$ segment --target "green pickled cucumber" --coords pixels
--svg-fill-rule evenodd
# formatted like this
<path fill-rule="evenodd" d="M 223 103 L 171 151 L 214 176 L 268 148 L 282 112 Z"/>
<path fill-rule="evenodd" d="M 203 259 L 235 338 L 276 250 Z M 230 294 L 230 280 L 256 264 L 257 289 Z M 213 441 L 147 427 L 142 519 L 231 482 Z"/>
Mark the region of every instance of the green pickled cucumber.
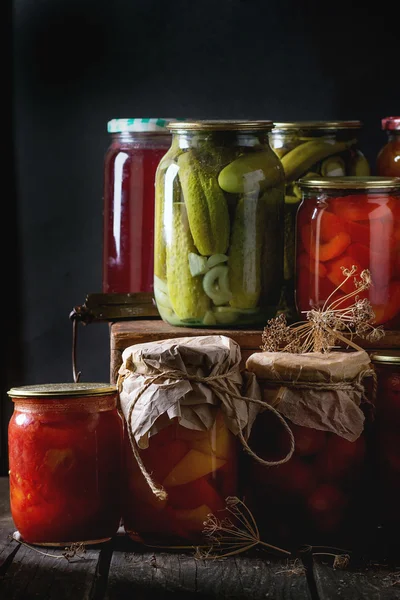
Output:
<path fill-rule="evenodd" d="M 324 160 L 321 165 L 321 175 L 330 177 L 335 176 L 345 176 L 346 172 L 345 161 L 339 156 L 331 156 Z"/>
<path fill-rule="evenodd" d="M 165 203 L 166 196 L 174 198 L 174 201 L 180 201 L 180 188 L 177 177 L 178 167 L 173 159 L 180 150 L 174 144 L 168 151 L 161 160 L 156 171 L 155 178 L 155 209 L 154 244 L 154 274 L 162 280 L 166 280 L 166 244 L 164 223 Z"/>
<path fill-rule="evenodd" d="M 356 156 L 351 163 L 350 169 L 349 171 L 349 175 L 354 176 L 370 176 L 370 167 L 368 161 L 360 150 L 356 150 Z"/>
<path fill-rule="evenodd" d="M 332 143 L 325 140 L 314 140 L 306 142 L 296 147 L 285 155 L 281 161 L 284 168 L 286 181 L 289 182 L 296 180 L 315 164 L 332 155 L 338 154 L 344 151 L 356 143 L 355 139 L 344 142 L 336 142 Z"/>
<path fill-rule="evenodd" d="M 221 170 L 218 177 L 218 182 L 221 189 L 228 193 L 237 194 L 249 193 L 265 189 L 273 186 L 282 180 L 284 176 L 281 164 L 275 153 L 271 151 L 258 151 L 260 152 L 246 153 L 233 161 Z"/>
<path fill-rule="evenodd" d="M 197 161 L 192 151 L 188 150 L 178 158 L 179 172 L 179 178 L 186 206 L 190 229 L 196 247 L 199 253 L 206 257 L 212 254 L 225 254 L 229 241 L 229 216 L 227 204 L 225 197 L 217 182 L 216 177 L 208 168 Z"/>
<path fill-rule="evenodd" d="M 265 207 L 265 224 L 263 232 L 263 237 L 261 259 L 261 289 L 262 289 L 260 301 L 264 307 L 273 307 L 277 305 L 280 297 L 283 280 L 284 229 L 284 221 L 287 208 L 291 210 L 298 205 L 286 205 L 284 201 L 284 195 L 283 186 L 268 189 L 262 197 Z"/>
<path fill-rule="evenodd" d="M 261 256 L 266 213 L 264 200 L 256 194 L 247 194 L 240 198 L 236 208 L 229 253 L 229 287 L 232 294 L 230 305 L 237 308 L 255 308 L 259 300 L 261 289 Z"/>
<path fill-rule="evenodd" d="M 171 238 L 166 250 L 166 268 L 169 297 L 172 307 L 178 318 L 182 320 L 193 319 L 203 320 L 210 305 L 209 299 L 203 290 L 201 277 L 192 277 L 190 270 L 188 257 L 190 253 L 196 252 L 192 236 L 190 231 L 186 209 L 184 203 L 172 203 L 172 209 Z"/>

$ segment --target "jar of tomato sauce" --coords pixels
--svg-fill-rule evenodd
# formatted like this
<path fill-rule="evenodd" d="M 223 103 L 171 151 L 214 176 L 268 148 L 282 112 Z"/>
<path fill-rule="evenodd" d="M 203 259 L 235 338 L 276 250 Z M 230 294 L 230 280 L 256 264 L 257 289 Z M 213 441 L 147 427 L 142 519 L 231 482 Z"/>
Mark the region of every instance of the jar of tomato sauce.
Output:
<path fill-rule="evenodd" d="M 77 542 L 88 544 L 99 543 L 109 539 L 116 533 L 120 520 L 120 497 L 122 450 L 122 420 L 117 410 L 117 391 L 113 385 L 99 383 L 60 383 L 15 387 L 8 392 L 14 403 L 14 411 L 9 424 L 9 466 L 11 511 L 14 522 L 23 540 L 32 544 L 60 546 Z"/>
<path fill-rule="evenodd" d="M 345 277 L 342 270 L 357 267 L 356 276 L 366 269 L 370 271 L 373 286 L 359 294 L 359 298 L 368 298 L 375 314 L 375 325 L 381 325 L 386 329 L 398 329 L 400 325 L 400 178 L 370 177 L 340 177 L 300 179 L 298 183 L 302 191 L 302 201 L 297 214 L 296 231 L 296 303 L 299 312 L 305 312 L 315 307 L 322 308 L 327 300 L 331 306 L 334 301 L 336 308 L 344 308 L 354 303 L 354 296 L 346 297 L 355 290 L 352 276 L 343 284 Z"/>
<path fill-rule="evenodd" d="M 153 292 L 153 280 L 154 184 L 155 172 L 159 162 L 170 146 L 172 137 L 166 126 L 172 119 L 133 119 L 114 119 L 108 122 L 108 131 L 111 135 L 111 143 L 106 152 L 104 164 L 103 259 L 103 293 L 120 293 Z"/>
<path fill-rule="evenodd" d="M 382 120 L 382 129 L 386 132 L 387 136 L 386 142 L 379 152 L 377 158 L 377 174 L 383 176 L 391 176 L 400 177 L 400 117 L 388 117 L 383 119 Z"/>
<path fill-rule="evenodd" d="M 371 471 L 371 479 L 374 483 L 369 491 L 370 498 L 374 501 L 374 505 L 370 513 L 373 517 L 375 526 L 381 531 L 380 540 L 382 544 L 381 550 L 392 556 L 395 551 L 399 557 L 397 534 L 400 526 L 400 448 L 399 439 L 400 417 L 400 350 L 383 350 L 372 353 L 371 360 L 376 372 L 378 384 L 377 388 L 376 411 L 373 434 L 370 438 L 370 453 L 373 464 L 373 471 Z"/>

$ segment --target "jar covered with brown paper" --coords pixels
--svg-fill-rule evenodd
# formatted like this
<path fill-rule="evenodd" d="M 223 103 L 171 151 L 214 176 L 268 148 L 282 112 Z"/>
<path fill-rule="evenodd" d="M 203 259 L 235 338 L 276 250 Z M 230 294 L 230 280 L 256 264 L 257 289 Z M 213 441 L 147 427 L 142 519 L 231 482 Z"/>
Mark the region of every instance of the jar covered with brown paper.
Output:
<path fill-rule="evenodd" d="M 255 517 L 259 527 L 269 538 L 294 547 L 304 544 L 339 545 L 352 545 L 360 514 L 359 507 L 365 504 L 362 494 L 366 449 L 364 430 L 371 406 L 364 387 L 364 377 L 373 376 L 369 355 L 361 349 L 357 351 L 312 352 L 301 354 L 286 352 L 260 352 L 249 357 L 246 367 L 257 376 L 264 400 L 275 408 L 286 420 L 293 433 L 295 444 L 293 456 L 282 465 L 267 469 L 251 460 L 246 471 L 245 500 Z M 264 458 L 278 459 L 286 453 L 289 441 L 284 430 L 277 429 L 268 412 L 257 416 L 249 442 L 253 449 Z"/>
<path fill-rule="evenodd" d="M 125 419 L 125 452 L 126 464 L 123 521 L 128 535 L 134 540 L 152 544 L 184 545 L 201 542 L 205 521 L 211 513 L 223 518 L 226 498 L 238 494 L 237 447 L 248 438 L 252 424 L 260 407 L 260 392 L 254 375 L 242 376 L 239 367 L 241 357 L 239 344 L 224 336 L 201 336 L 166 340 L 131 346 L 123 352 L 123 363 L 119 372 L 120 403 Z"/>

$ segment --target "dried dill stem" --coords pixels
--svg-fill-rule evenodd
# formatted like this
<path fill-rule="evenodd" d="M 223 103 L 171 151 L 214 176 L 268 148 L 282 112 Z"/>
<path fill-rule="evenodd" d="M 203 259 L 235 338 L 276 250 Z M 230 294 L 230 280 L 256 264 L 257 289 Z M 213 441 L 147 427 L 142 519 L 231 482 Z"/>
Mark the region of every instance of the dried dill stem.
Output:
<path fill-rule="evenodd" d="M 222 559 L 245 552 L 256 546 L 261 546 L 272 553 L 289 558 L 294 558 L 292 552 L 278 547 L 261 540 L 256 521 L 250 510 L 242 500 L 235 496 L 226 498 L 226 510 L 231 516 L 224 519 L 219 519 L 212 513 L 208 515 L 204 525 L 203 533 L 208 543 L 196 548 L 195 559 Z M 321 550 L 321 551 L 312 551 L 313 556 L 320 556 L 333 557 L 333 568 L 346 568 L 350 561 L 350 555 L 346 553 L 335 553 Z M 301 569 L 299 560 L 295 559 L 293 563 L 285 572 L 289 574 L 295 574 Z"/>
<path fill-rule="evenodd" d="M 374 328 L 373 323 L 375 315 L 368 299 L 360 299 L 359 294 L 363 291 L 369 289 L 372 284 L 369 270 L 363 270 L 358 278 L 354 277 L 358 268 L 353 265 L 351 269 L 341 268 L 345 279 L 329 296 L 321 309 L 312 309 L 306 313 L 307 320 L 288 325 L 284 313 L 268 321 L 262 335 L 261 350 L 272 352 L 278 351 L 296 353 L 318 352 L 327 353 L 341 342 L 360 350 L 358 346 L 352 341 L 354 334 L 370 341 L 380 340 L 385 335 L 382 327 Z M 338 299 L 331 301 L 333 295 L 352 278 L 354 279 L 354 290 Z M 354 299 L 353 305 L 348 304 L 350 299 Z M 349 338 L 344 337 L 345 333 L 350 334 Z"/>
<path fill-rule="evenodd" d="M 291 556 L 291 552 L 264 542 L 260 538 L 258 527 L 253 515 L 243 501 L 236 497 L 228 497 L 226 500 L 226 510 L 231 516 L 224 519 L 219 519 L 213 514 L 209 514 L 207 519 L 204 523 L 204 528 L 203 532 L 210 545 L 203 547 L 198 547 L 195 556 L 202 559 L 223 558 L 245 552 L 258 545 L 261 545 L 276 553 L 287 556 Z"/>
<path fill-rule="evenodd" d="M 10 536 L 12 540 L 42 555 L 56 560 L 64 558 L 69 562 L 74 558 L 83 559 L 85 558 L 86 550 L 85 545 L 81 542 L 74 543 L 69 546 L 65 547 L 65 551 L 61 554 L 57 555 L 47 552 L 40 550 L 34 546 L 27 543 L 20 539 L 19 535 L 16 531 L 12 536 Z"/>

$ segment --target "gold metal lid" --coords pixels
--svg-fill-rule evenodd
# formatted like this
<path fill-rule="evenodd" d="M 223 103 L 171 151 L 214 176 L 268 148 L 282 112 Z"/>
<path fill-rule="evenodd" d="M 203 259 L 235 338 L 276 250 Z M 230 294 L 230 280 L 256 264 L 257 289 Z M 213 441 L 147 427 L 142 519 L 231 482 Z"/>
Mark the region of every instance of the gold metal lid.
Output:
<path fill-rule="evenodd" d="M 355 176 L 335 177 L 321 177 L 300 178 L 297 182 L 300 188 L 305 189 L 336 190 L 385 190 L 400 190 L 400 177 L 385 177 L 377 176 L 359 177 Z"/>
<path fill-rule="evenodd" d="M 10 397 L 21 398 L 32 397 L 41 397 L 54 398 L 75 396 L 76 397 L 83 397 L 103 395 L 114 393 L 117 391 L 117 387 L 107 383 L 102 383 L 82 382 L 74 383 L 54 383 L 22 386 L 12 388 L 7 392 Z"/>
<path fill-rule="evenodd" d="M 371 362 L 383 363 L 396 364 L 400 366 L 400 350 L 383 350 L 381 351 L 375 352 L 370 355 Z"/>
<path fill-rule="evenodd" d="M 272 121 L 252 121 L 230 120 L 198 120 L 200 121 L 184 122 L 173 122 L 167 125 L 172 132 L 181 131 L 224 131 L 228 130 L 233 131 L 249 131 L 264 130 L 271 131 L 274 125 Z"/>
<path fill-rule="evenodd" d="M 357 120 L 351 120 L 347 121 L 308 121 L 286 122 L 274 122 L 274 131 L 278 129 L 282 130 L 311 129 L 329 129 L 333 130 L 340 129 L 360 129 L 363 125 L 361 121 Z"/>

